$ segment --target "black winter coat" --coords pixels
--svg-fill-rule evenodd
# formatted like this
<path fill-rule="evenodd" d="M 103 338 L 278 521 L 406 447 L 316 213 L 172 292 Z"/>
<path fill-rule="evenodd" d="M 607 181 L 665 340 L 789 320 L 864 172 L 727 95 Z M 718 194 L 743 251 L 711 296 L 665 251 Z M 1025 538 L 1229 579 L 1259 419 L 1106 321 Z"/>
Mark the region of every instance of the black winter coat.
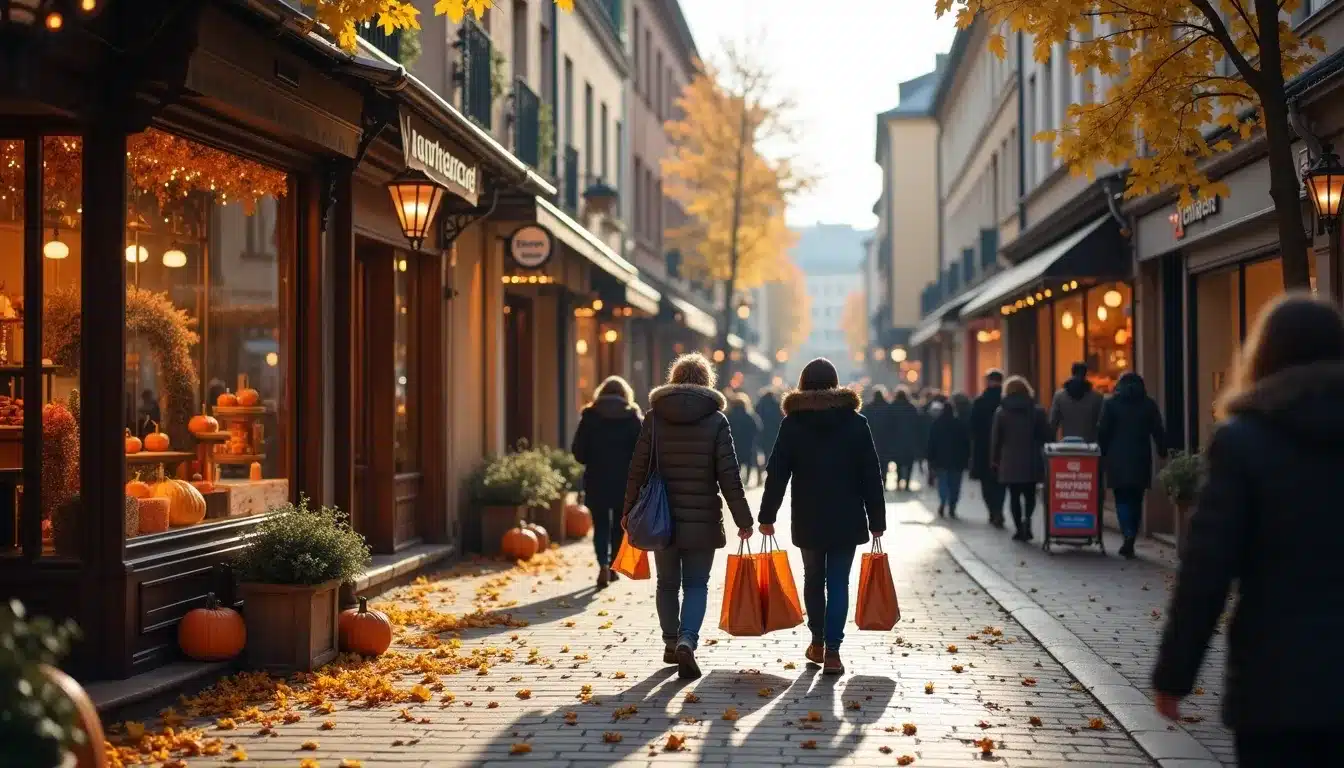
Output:
<path fill-rule="evenodd" d="M 889 460 L 896 454 L 896 435 L 893 428 L 895 415 L 892 404 L 880 395 L 875 395 L 873 399 L 862 405 L 860 412 L 868 422 L 870 432 L 880 461 Z"/>
<path fill-rule="evenodd" d="M 757 453 L 759 449 L 759 434 L 761 430 L 761 425 L 755 413 L 739 402 L 735 402 L 728 405 L 727 417 L 735 450 L 740 462 L 754 466 L 757 462 Z"/>
<path fill-rule="evenodd" d="M 970 424 L 972 445 L 971 476 L 975 479 L 994 479 L 990 458 L 990 445 L 994 416 L 1002 401 L 1002 387 L 990 387 L 975 399 L 971 407 Z"/>
<path fill-rule="evenodd" d="M 965 421 L 958 417 L 952 405 L 948 403 L 931 424 L 926 456 L 930 466 L 940 470 L 965 471 L 970 464 L 971 444 L 970 431 Z"/>
<path fill-rule="evenodd" d="M 901 464 L 911 464 L 922 454 L 927 436 L 923 417 L 918 407 L 907 399 L 897 398 L 889 406 L 888 415 L 891 438 L 891 451 L 883 459 Z"/>
<path fill-rule="evenodd" d="M 631 461 L 640 432 L 642 418 L 638 407 L 617 396 L 602 396 L 584 409 L 572 442 L 571 451 L 584 467 L 583 486 L 588 504 L 595 509 L 609 510 L 618 508 L 622 502 Z"/>
<path fill-rule="evenodd" d="M 1344 635 L 1344 589 L 1340 589 L 1340 542 L 1344 540 L 1344 471 L 1344 363 L 1329 362 L 1288 369 L 1264 380 L 1226 405 L 1230 418 L 1216 429 L 1205 452 L 1207 476 L 1190 524 L 1176 587 L 1169 607 L 1153 681 L 1156 690 L 1178 696 L 1189 694 L 1234 580 L 1239 597 L 1228 629 L 1227 683 L 1222 699 L 1224 721 L 1237 731 L 1337 731 L 1344 727 L 1344 666 L 1323 658 L 1317 663 L 1308 658 L 1313 647 Z"/>
<path fill-rule="evenodd" d="M 772 392 L 765 392 L 756 403 L 756 412 L 761 424 L 761 433 L 759 437 L 759 449 L 768 457 L 772 450 L 778 435 L 781 423 L 784 417 L 777 398 Z"/>
<path fill-rule="evenodd" d="M 792 478 L 791 525 L 793 545 L 803 549 L 826 550 L 843 546 L 858 546 L 868 541 L 868 531 L 885 531 L 885 504 L 877 454 L 866 418 L 858 413 L 859 396 L 848 388 L 791 392 L 783 401 L 785 416 L 778 440 L 767 467 L 767 478 L 759 517 L 762 524 L 775 524 L 787 484 Z"/>
<path fill-rule="evenodd" d="M 1026 394 L 1013 394 L 1003 398 L 992 423 L 990 443 L 990 459 L 999 482 L 1006 484 L 1040 483 L 1045 480 L 1044 446 L 1051 438 L 1045 410 Z"/>
<path fill-rule="evenodd" d="M 708 387 L 685 384 L 674 384 L 655 388 L 650 394 L 651 407 L 646 415 L 631 462 L 622 512 L 623 519 L 631 510 L 648 475 L 653 430 L 657 432 L 657 455 L 654 464 L 665 483 L 673 519 L 673 538 L 669 548 L 692 549 L 712 549 L 725 547 L 722 494 L 738 528 L 751 528 L 753 522 L 739 473 L 740 469 L 728 421 L 723 412 L 726 402 L 722 394 Z"/>
<path fill-rule="evenodd" d="M 1098 435 L 1098 440 L 1103 456 L 1104 474 L 1108 487 L 1130 489 L 1150 487 L 1153 477 L 1151 439 L 1160 457 L 1167 454 L 1167 444 L 1160 411 L 1157 405 L 1146 393 L 1143 380 L 1136 372 L 1126 372 L 1118 380 L 1114 394 L 1106 398 L 1102 406 Z"/>

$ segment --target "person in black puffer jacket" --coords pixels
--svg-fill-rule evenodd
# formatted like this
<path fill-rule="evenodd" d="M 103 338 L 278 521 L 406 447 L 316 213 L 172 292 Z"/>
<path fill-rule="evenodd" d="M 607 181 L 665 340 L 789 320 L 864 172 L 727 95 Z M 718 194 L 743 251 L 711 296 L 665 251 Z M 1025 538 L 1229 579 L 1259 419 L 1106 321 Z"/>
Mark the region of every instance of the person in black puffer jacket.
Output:
<path fill-rule="evenodd" d="M 838 387 L 838 374 L 830 362 L 820 357 L 803 368 L 798 389 L 784 398 L 785 418 L 767 469 L 767 481 L 760 512 L 761 534 L 771 537 L 787 484 L 792 480 L 792 541 L 802 550 L 804 569 L 804 598 L 812 640 L 804 655 L 809 661 L 822 665 L 825 674 L 842 674 L 844 669 L 839 654 L 849 601 L 849 578 L 857 547 L 885 531 L 885 506 L 877 453 L 867 420 L 858 413 L 860 398 L 852 389 Z"/>
<path fill-rule="evenodd" d="M 945 513 L 955 519 L 964 474 L 970 462 L 971 440 L 967 421 L 958 414 L 954 400 L 942 406 L 931 426 L 926 454 L 930 467 L 934 470 L 939 498 L 938 516 L 943 517 Z"/>
<path fill-rule="evenodd" d="M 985 376 L 985 389 L 972 403 L 970 415 L 970 426 L 972 442 L 972 455 L 970 471 L 971 478 L 979 481 L 983 498 L 987 507 L 989 522 L 1000 529 L 1004 527 L 1003 509 L 1005 498 L 1005 489 L 999 481 L 990 461 L 990 443 L 994 417 L 1002 401 L 1002 386 L 1004 378 L 1002 372 L 992 368 Z"/>
<path fill-rule="evenodd" d="M 885 388 L 881 386 L 874 386 L 871 398 L 868 403 L 862 405 L 860 412 L 868 422 L 873 441 L 878 455 L 882 481 L 885 488 L 888 466 L 895 454 L 894 441 L 891 426 L 892 409 Z"/>
<path fill-rule="evenodd" d="M 890 445 L 890 453 L 882 460 L 895 462 L 897 471 L 897 490 L 909 491 L 915 464 L 922 454 L 927 438 L 920 409 L 911 399 L 908 391 L 902 386 L 896 390 L 886 413 L 887 425 L 881 431 L 889 435 L 885 442 Z"/>
<path fill-rule="evenodd" d="M 740 392 L 734 392 L 725 396 L 728 402 L 727 416 L 735 449 L 737 454 L 746 487 L 751 487 L 752 470 L 755 470 L 758 483 L 761 474 L 757 455 L 761 429 L 760 420 L 752 408 L 749 396 Z"/>
<path fill-rule="evenodd" d="M 1155 445 L 1158 455 L 1165 458 L 1167 452 L 1166 437 L 1160 411 L 1155 401 L 1147 396 L 1143 379 L 1133 371 L 1121 375 L 1117 382 L 1115 393 L 1107 398 L 1102 405 L 1098 434 L 1098 442 L 1102 452 L 1105 482 L 1112 490 L 1124 542 L 1118 554 L 1132 560 L 1142 517 L 1144 496 L 1151 484 L 1153 474 L 1150 441 Z"/>
<path fill-rule="evenodd" d="M 583 411 L 572 442 L 571 451 L 584 468 L 583 484 L 586 504 L 591 511 L 594 523 L 594 543 L 598 565 L 597 588 L 605 588 L 616 575 L 608 568 L 623 539 L 623 530 L 619 522 L 630 465 L 642 423 L 642 417 L 629 384 L 618 375 L 606 379 L 599 387 L 592 402 Z"/>
<path fill-rule="evenodd" d="M 653 467 L 665 483 L 673 524 L 673 537 L 668 547 L 653 554 L 657 568 L 656 605 L 665 645 L 664 662 L 678 665 L 683 680 L 701 676 L 694 654 L 707 608 L 707 585 L 716 550 L 726 546 L 721 495 L 726 501 L 742 540 L 751 537 L 753 521 L 744 491 L 730 427 L 724 412 L 727 400 L 714 388 L 715 374 L 708 360 L 698 353 L 680 356 L 671 368 L 667 384 L 654 389 L 630 466 L 622 515 L 623 525 Z M 679 607 L 678 592 L 683 596 Z"/>
<path fill-rule="evenodd" d="M 1014 541 L 1029 541 L 1033 538 L 1032 521 L 1037 499 L 1037 485 L 1045 480 L 1044 446 L 1050 440 L 1049 427 L 1045 411 L 1035 400 L 1035 392 L 1023 377 L 1013 375 L 1005 382 L 1003 399 L 994 416 L 990 439 L 990 461 L 1000 483 L 1007 489 L 1011 514 L 1015 525 Z"/>
<path fill-rule="evenodd" d="M 1311 663 L 1313 643 L 1344 635 L 1344 590 L 1340 590 L 1339 547 L 1344 538 L 1344 471 L 1344 318 L 1335 305 L 1300 294 L 1288 294 L 1261 314 L 1245 345 L 1230 389 L 1217 405 L 1224 420 L 1216 427 L 1204 453 L 1206 476 L 1190 525 L 1152 680 L 1160 713 L 1179 723 L 1179 700 L 1190 694 L 1234 581 L 1238 595 L 1227 635 L 1226 687 L 1221 698 L 1223 721 L 1234 731 L 1237 763 L 1242 768 L 1338 765 L 1338 734 L 1344 732 L 1344 667 L 1327 659 Z"/>

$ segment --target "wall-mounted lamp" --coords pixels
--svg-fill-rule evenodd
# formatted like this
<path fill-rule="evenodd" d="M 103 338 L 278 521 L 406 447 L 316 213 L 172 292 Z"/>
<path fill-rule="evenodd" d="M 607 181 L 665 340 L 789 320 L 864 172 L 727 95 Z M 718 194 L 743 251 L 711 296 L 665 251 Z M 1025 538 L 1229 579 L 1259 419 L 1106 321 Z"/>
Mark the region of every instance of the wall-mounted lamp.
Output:
<path fill-rule="evenodd" d="M 413 250 L 419 250 L 432 225 L 446 188 L 418 169 L 407 169 L 390 180 L 386 186 L 392 198 L 401 229 Z"/>

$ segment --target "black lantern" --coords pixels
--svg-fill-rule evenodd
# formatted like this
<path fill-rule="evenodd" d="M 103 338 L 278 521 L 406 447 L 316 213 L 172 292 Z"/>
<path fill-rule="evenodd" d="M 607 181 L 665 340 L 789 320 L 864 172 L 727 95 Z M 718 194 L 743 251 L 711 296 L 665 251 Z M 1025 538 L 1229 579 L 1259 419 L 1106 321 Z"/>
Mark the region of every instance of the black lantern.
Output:
<path fill-rule="evenodd" d="M 599 178 L 599 179 L 584 190 L 583 195 L 588 211 L 598 215 L 610 215 L 614 209 L 619 197 L 617 190 L 607 184 Z"/>
<path fill-rule="evenodd" d="M 1333 230 L 1340 214 L 1341 200 L 1344 195 L 1344 166 L 1341 166 L 1339 157 L 1334 153 L 1332 145 L 1327 144 L 1323 146 L 1321 157 L 1304 173 L 1304 181 L 1319 219 L 1329 229 Z"/>
<path fill-rule="evenodd" d="M 419 250 L 432 225 L 438 208 L 441 204 L 446 187 L 432 179 L 423 172 L 416 169 L 407 169 L 389 181 L 386 185 L 392 198 L 401 229 L 413 250 Z"/>

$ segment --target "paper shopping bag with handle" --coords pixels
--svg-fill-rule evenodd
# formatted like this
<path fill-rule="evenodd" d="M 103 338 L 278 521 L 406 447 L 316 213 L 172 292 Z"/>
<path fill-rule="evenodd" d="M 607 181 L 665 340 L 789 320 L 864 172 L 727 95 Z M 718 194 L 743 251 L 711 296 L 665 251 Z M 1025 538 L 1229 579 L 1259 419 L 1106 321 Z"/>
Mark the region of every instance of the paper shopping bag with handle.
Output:
<path fill-rule="evenodd" d="M 627 538 L 623 537 L 622 542 L 612 566 L 613 570 L 633 580 L 648 580 L 651 575 L 647 552 L 638 549 L 632 546 Z"/>
<path fill-rule="evenodd" d="M 855 620 L 859 630 L 890 631 L 900 619 L 900 610 L 888 559 L 882 549 L 880 539 L 874 538 L 871 552 L 862 554 Z"/>
<path fill-rule="evenodd" d="M 758 564 L 758 574 L 763 607 L 764 632 L 796 627 L 803 622 L 803 613 L 796 584 L 792 574 L 787 552 L 779 548 L 772 536 L 765 539 L 762 553 L 756 556 Z"/>
<path fill-rule="evenodd" d="M 764 633 L 763 609 L 757 560 L 744 541 L 740 544 L 738 555 L 728 555 L 724 593 L 720 622 L 720 629 L 734 636 L 758 636 Z M 747 547 L 744 555 L 742 547 Z"/>

